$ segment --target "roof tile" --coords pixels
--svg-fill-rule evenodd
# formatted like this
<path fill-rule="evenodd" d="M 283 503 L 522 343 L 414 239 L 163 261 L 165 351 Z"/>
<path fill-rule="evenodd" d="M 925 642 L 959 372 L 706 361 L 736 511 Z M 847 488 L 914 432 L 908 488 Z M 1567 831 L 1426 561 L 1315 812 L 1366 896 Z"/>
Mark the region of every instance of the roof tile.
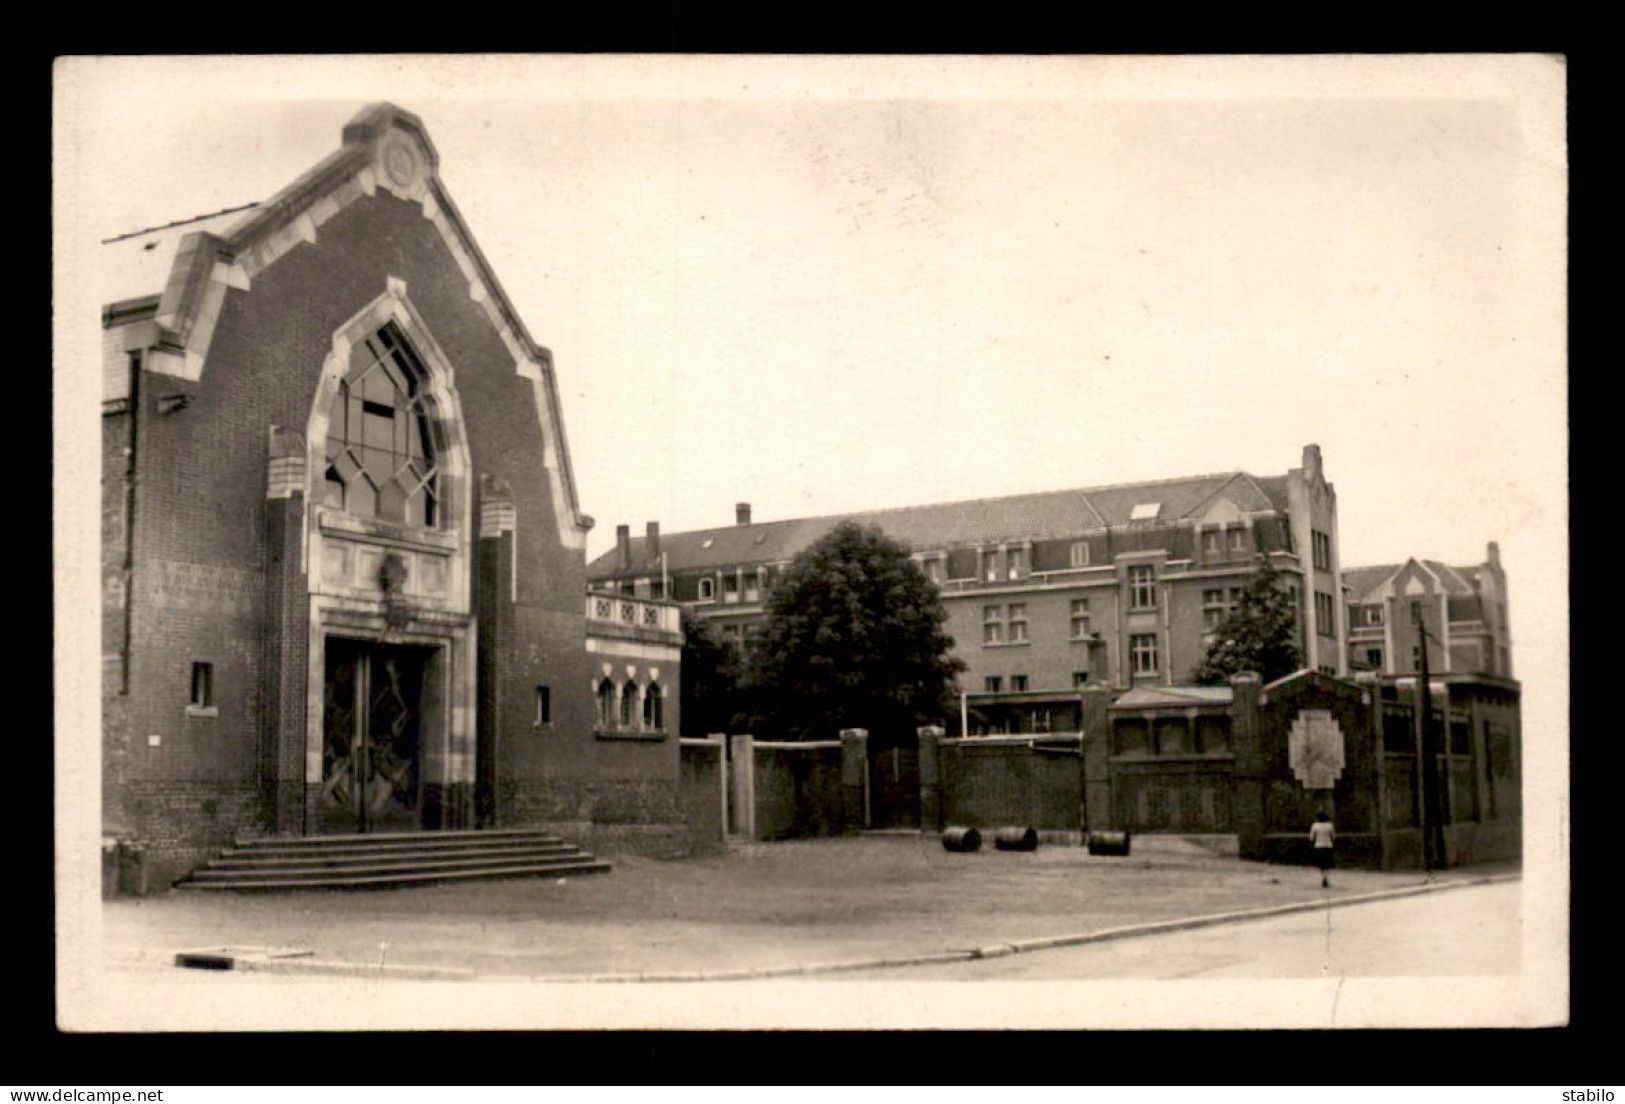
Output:
<path fill-rule="evenodd" d="M 1158 524 L 1190 517 L 1221 491 L 1244 510 L 1279 509 L 1284 502 L 1284 479 L 1258 480 L 1243 473 L 1233 472 L 1150 482 L 1045 492 L 664 534 L 659 540 L 669 569 L 694 569 L 743 563 L 788 561 L 844 520 L 879 526 L 888 536 L 912 548 L 925 550 L 990 542 L 1067 536 L 1111 526 L 1128 525 L 1134 506 L 1148 502 L 1159 502 Z M 659 562 L 648 557 L 645 537 L 630 538 L 632 571 L 659 570 Z M 616 549 L 596 557 L 588 566 L 588 577 L 601 578 L 618 574 Z M 1269 488 L 1279 484 L 1279 498 Z"/>

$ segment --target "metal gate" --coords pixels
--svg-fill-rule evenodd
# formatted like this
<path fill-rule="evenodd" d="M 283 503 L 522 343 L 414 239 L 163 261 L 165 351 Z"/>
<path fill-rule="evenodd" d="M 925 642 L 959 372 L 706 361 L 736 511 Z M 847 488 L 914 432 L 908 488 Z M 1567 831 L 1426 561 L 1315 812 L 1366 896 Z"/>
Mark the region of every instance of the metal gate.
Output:
<path fill-rule="evenodd" d="M 920 827 L 918 750 L 911 747 L 891 747 L 870 750 L 868 762 L 868 827 L 876 829 L 916 829 Z"/>

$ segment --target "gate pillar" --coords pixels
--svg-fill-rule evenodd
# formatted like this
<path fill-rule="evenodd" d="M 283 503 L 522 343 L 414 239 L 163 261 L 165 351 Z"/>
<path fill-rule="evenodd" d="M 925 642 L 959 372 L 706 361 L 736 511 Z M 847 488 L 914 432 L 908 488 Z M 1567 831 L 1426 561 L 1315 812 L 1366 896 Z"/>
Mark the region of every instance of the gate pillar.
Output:
<path fill-rule="evenodd" d="M 1080 754 L 1082 805 L 1079 828 L 1084 832 L 1109 830 L 1113 824 L 1112 798 L 1109 769 L 1110 725 L 1108 710 L 1113 692 L 1104 686 L 1092 685 L 1081 692 L 1082 732 Z"/>
<path fill-rule="evenodd" d="M 940 771 L 940 741 L 944 735 L 944 728 L 937 726 L 918 727 L 918 767 L 920 820 L 922 830 L 928 832 L 940 832 L 944 826 L 942 811 L 942 789 Z"/>
<path fill-rule="evenodd" d="M 1262 861 L 1266 856 L 1264 846 L 1265 824 L 1264 810 L 1266 775 L 1262 743 L 1260 708 L 1261 679 L 1259 675 L 1249 672 L 1240 672 L 1231 677 L 1233 693 L 1231 738 L 1234 755 L 1234 789 L 1233 822 L 1237 832 L 1239 858 Z"/>
<path fill-rule="evenodd" d="M 868 758 L 867 753 L 868 731 L 864 729 L 844 729 L 839 732 L 842 748 L 841 780 L 843 832 L 855 833 L 868 826 Z"/>

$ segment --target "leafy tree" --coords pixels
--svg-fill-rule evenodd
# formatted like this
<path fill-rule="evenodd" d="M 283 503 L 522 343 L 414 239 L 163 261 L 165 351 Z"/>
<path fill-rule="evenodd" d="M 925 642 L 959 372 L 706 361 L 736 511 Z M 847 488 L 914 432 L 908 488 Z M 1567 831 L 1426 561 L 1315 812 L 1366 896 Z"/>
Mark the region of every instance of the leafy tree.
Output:
<path fill-rule="evenodd" d="M 1257 672 L 1266 683 L 1290 674 L 1302 667 L 1302 653 L 1297 643 L 1297 618 L 1290 585 L 1267 558 L 1261 556 L 1259 566 L 1244 589 L 1236 605 L 1216 628 L 1213 641 L 1193 678 L 1199 685 L 1215 685 L 1227 682 L 1231 675 L 1243 671 Z"/>
<path fill-rule="evenodd" d="M 686 737 L 741 731 L 732 724 L 739 705 L 741 663 L 736 647 L 708 621 L 684 609 L 681 616 L 684 639 L 681 658 L 680 685 L 681 730 Z"/>
<path fill-rule="evenodd" d="M 875 527 L 845 521 L 795 559 L 774 589 L 768 605 L 769 618 L 750 659 L 750 684 L 767 729 L 791 738 L 831 738 L 842 727 L 865 727 L 879 747 L 911 738 L 916 724 L 939 723 L 951 710 L 956 675 L 965 665 L 951 654 L 953 640 L 943 631 L 947 618 L 935 586 L 909 558 L 907 550 Z"/>

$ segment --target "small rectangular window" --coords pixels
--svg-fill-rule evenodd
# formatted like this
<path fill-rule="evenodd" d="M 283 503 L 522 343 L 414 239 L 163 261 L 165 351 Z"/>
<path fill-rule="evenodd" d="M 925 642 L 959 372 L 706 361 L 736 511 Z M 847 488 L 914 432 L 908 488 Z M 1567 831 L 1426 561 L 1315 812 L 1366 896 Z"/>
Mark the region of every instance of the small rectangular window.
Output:
<path fill-rule="evenodd" d="M 1025 549 L 1015 548 L 1007 551 L 1007 573 L 1009 579 L 1014 580 L 1026 572 L 1025 561 Z"/>
<path fill-rule="evenodd" d="M 1002 687 L 1002 678 L 999 676 L 986 676 L 984 680 L 985 690 L 989 692 L 999 692 Z"/>
<path fill-rule="evenodd" d="M 190 704 L 193 708 L 204 709 L 211 708 L 215 705 L 212 663 L 194 662 L 191 667 Z"/>
<path fill-rule="evenodd" d="M 537 685 L 535 689 L 536 709 L 534 723 L 539 726 L 551 724 L 550 688 L 545 685 Z"/>
<path fill-rule="evenodd" d="M 1011 689 L 1014 691 L 1026 691 L 1028 688 L 1028 676 L 1024 674 L 1016 674 L 1011 676 Z"/>
<path fill-rule="evenodd" d="M 1131 594 L 1131 608 L 1138 609 L 1156 608 L 1155 573 L 1152 565 L 1136 565 L 1128 567 L 1128 578 Z"/>
<path fill-rule="evenodd" d="M 1317 530 L 1312 530 L 1311 534 L 1312 542 L 1312 563 L 1315 568 L 1321 570 L 1330 570 L 1330 538 L 1328 534 Z"/>
<path fill-rule="evenodd" d="M 1088 566 L 1090 562 L 1089 544 L 1085 541 L 1078 541 L 1071 544 L 1069 551 L 1069 564 L 1073 567 L 1081 567 Z"/>
<path fill-rule="evenodd" d="M 1085 671 L 1073 672 L 1072 679 L 1073 686 L 1076 688 L 1082 688 L 1088 685 L 1089 679 L 1089 673 Z"/>
<path fill-rule="evenodd" d="M 1011 643 L 1023 642 L 1027 640 L 1026 604 L 1011 604 L 1008 612 L 1009 628 L 1009 639 Z"/>
<path fill-rule="evenodd" d="M 1132 672 L 1136 675 L 1153 674 L 1157 672 L 1159 663 L 1158 652 L 1158 640 L 1156 634 L 1135 634 L 1130 637 L 1130 648 Z"/>
<path fill-rule="evenodd" d="M 1072 599 L 1070 606 L 1070 634 L 1073 639 L 1080 639 L 1088 637 L 1091 631 L 1089 599 Z"/>
<path fill-rule="evenodd" d="M 1317 634 L 1332 637 L 1336 636 L 1336 627 L 1334 621 L 1334 609 L 1331 595 L 1316 591 L 1314 595 L 1317 625 L 1316 626 Z"/>

